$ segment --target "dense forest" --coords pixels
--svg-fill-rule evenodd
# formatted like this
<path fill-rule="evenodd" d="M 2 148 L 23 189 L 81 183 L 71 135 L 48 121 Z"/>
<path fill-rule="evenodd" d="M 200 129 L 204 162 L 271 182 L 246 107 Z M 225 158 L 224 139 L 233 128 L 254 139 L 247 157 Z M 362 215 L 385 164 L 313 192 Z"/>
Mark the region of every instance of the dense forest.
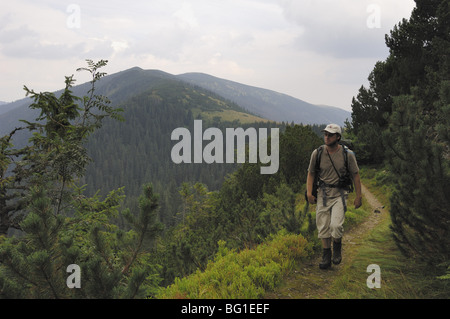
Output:
<path fill-rule="evenodd" d="M 171 132 L 178 127 L 187 127 L 192 132 L 193 120 L 218 107 L 215 103 L 211 105 L 211 99 L 200 90 L 181 84 L 174 88 L 172 82 L 170 86 L 164 84 L 133 98 L 124 108 L 124 122 L 109 121 L 89 139 L 86 147 L 93 160 L 87 169 L 85 177 L 88 193 L 101 188 L 108 190 L 124 186 L 126 196 L 124 206 L 136 211 L 141 185 L 150 181 L 159 197 L 159 221 L 165 226 L 159 248 L 156 253 L 162 266 L 164 284 L 170 284 L 175 277 L 184 276 L 204 266 L 217 252 L 219 240 L 226 240 L 231 248 L 240 248 L 257 244 L 274 231 L 288 225 L 297 229 L 300 224 L 290 223 L 301 217 L 285 215 L 294 213 L 294 193 L 299 192 L 306 178 L 305 174 L 311 150 L 320 144 L 319 133 L 323 125 L 317 125 L 304 127 L 291 124 L 268 122 L 245 123 L 222 121 L 220 117 L 204 118 L 204 129 L 215 127 L 225 131 L 226 127 L 261 128 L 279 127 L 282 132 L 280 139 L 280 171 L 273 176 L 260 176 L 259 164 L 174 164 L 170 159 L 170 152 L 175 142 L 170 140 Z M 274 203 L 263 197 L 278 192 L 287 198 L 278 200 L 280 209 L 285 205 L 284 200 L 289 200 L 289 205 L 285 207 L 275 227 L 270 222 L 270 211 L 263 208 Z M 282 190 L 278 189 L 283 183 L 287 183 Z"/>
<path fill-rule="evenodd" d="M 448 185 L 450 181 L 450 84 L 449 80 L 450 68 L 450 2 L 446 0 L 419 0 L 409 20 L 404 19 L 386 35 L 386 44 L 390 52 L 386 60 L 378 62 L 369 76 L 369 88 L 361 87 L 352 104 L 352 121 L 347 130 L 354 140 L 358 157 L 361 162 L 375 164 L 385 164 L 391 173 L 395 188 L 391 201 L 392 230 L 399 247 L 407 256 L 419 256 L 430 263 L 449 266 L 450 246 L 446 244 L 450 233 Z"/>
<path fill-rule="evenodd" d="M 203 119 L 203 131 L 212 126 L 224 132 L 226 128 L 268 128 L 277 127 L 283 132 L 288 123 L 263 122 L 242 123 L 238 120 L 231 122 L 224 120 L 219 116 L 208 116 L 208 112 L 225 113 L 230 108 L 240 110 L 237 106 L 209 93 L 181 82 L 162 82 L 161 84 L 130 99 L 122 106 L 124 122 L 106 120 L 101 130 L 94 132 L 86 144 L 86 149 L 92 160 L 86 171 L 83 181 L 87 186 L 87 193 L 93 195 L 98 189 L 103 196 L 110 190 L 123 187 L 126 195 L 126 206 L 135 209 L 142 184 L 152 182 L 156 192 L 160 194 L 160 207 L 159 211 L 161 222 L 168 226 L 173 226 L 182 204 L 179 192 L 181 185 L 185 182 L 199 182 L 206 185 L 209 190 L 217 190 L 221 187 L 225 177 L 236 170 L 239 164 L 227 164 L 174 164 L 170 158 L 171 150 L 175 143 L 171 138 L 172 131 L 179 127 L 186 127 L 193 133 L 194 119 Z M 322 126 L 314 125 L 310 127 L 318 134 Z"/>

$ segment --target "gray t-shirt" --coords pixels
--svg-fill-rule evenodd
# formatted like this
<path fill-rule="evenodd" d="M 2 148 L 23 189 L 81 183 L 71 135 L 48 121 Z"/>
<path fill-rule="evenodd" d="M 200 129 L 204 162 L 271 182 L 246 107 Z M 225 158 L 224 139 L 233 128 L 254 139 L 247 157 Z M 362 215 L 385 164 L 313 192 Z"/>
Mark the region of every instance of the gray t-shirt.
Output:
<path fill-rule="evenodd" d="M 324 144 L 323 149 L 320 161 L 320 166 L 319 177 L 324 183 L 332 185 L 339 183 L 339 178 L 334 169 L 327 152 L 326 146 Z M 339 144 L 339 148 L 334 154 L 329 154 L 336 168 L 341 176 L 345 175 L 346 171 L 343 146 Z M 348 150 L 348 164 L 349 170 L 352 176 L 360 171 L 358 166 L 355 155 L 351 150 Z M 315 175 L 315 170 L 317 154 L 317 149 L 312 152 L 309 166 L 308 171 Z M 330 188 L 326 187 L 325 189 L 327 197 L 335 197 L 340 196 L 340 192 L 338 188 Z"/>

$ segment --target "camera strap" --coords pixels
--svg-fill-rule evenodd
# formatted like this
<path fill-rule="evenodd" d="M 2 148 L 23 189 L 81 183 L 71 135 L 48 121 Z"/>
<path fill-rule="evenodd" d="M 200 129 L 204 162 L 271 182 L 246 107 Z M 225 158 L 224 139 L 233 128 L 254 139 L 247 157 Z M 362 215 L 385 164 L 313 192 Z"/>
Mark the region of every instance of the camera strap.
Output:
<path fill-rule="evenodd" d="M 344 194 L 344 190 L 341 188 L 339 188 L 339 189 L 341 196 L 343 204 L 344 210 L 344 214 L 347 210 L 347 207 Z M 341 177 L 336 168 L 328 151 L 326 148 L 327 154 L 334 169 L 339 178 L 340 181 Z"/>
<path fill-rule="evenodd" d="M 332 159 L 328 151 L 328 149 L 326 150 L 327 152 L 327 154 L 333 167 L 335 171 L 338 176 L 339 180 L 341 178 L 340 173 L 339 175 L 338 171 L 335 166 L 333 161 L 332 160 Z"/>

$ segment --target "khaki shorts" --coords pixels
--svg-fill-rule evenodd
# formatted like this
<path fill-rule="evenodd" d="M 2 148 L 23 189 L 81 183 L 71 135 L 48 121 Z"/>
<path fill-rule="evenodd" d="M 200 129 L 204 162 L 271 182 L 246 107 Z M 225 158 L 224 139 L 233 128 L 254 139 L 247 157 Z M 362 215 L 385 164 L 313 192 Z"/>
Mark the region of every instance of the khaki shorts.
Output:
<path fill-rule="evenodd" d="M 328 238 L 332 237 L 336 239 L 342 238 L 344 230 L 343 224 L 345 219 L 344 207 L 341 195 L 338 197 L 329 198 L 329 196 L 326 201 L 327 206 L 323 206 L 323 199 L 320 195 L 317 201 L 316 216 L 316 223 L 318 231 L 318 238 Z M 345 200 L 347 201 L 347 196 L 345 196 Z"/>

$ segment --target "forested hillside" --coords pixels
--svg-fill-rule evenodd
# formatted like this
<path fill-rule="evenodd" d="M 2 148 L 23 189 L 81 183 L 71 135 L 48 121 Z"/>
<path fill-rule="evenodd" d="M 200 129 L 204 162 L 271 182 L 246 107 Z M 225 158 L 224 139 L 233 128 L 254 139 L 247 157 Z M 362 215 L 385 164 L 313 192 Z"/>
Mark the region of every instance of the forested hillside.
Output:
<path fill-rule="evenodd" d="M 293 97 L 266 89 L 254 87 L 200 73 L 187 73 L 176 76 L 179 78 L 200 87 L 202 87 L 236 103 L 245 109 L 260 116 L 279 122 L 293 122 L 299 124 L 313 124 L 336 123 L 340 125 L 344 125 L 345 121 L 349 119 L 351 115 L 349 112 L 337 107 L 314 105 Z"/>
<path fill-rule="evenodd" d="M 164 283 L 168 284 L 176 277 L 181 277 L 191 273 L 198 268 L 203 269 L 218 251 L 218 241 L 224 241 L 227 248 L 240 249 L 247 247 L 252 247 L 263 242 L 267 237 L 283 229 L 299 234 L 305 225 L 312 225 L 309 214 L 297 210 L 297 194 L 303 190 L 306 179 L 306 170 L 312 150 L 321 144 L 321 140 L 310 127 L 288 126 L 285 131 L 280 137 L 280 170 L 274 175 L 260 175 L 260 164 L 245 164 L 239 168 L 227 178 L 218 191 L 210 192 L 205 185 L 198 183 L 194 185 L 184 184 L 181 191 L 183 206 L 180 223 L 170 230 L 161 242 L 164 248 L 159 255 L 162 259 Z M 312 231 L 308 227 L 302 231 Z"/>
<path fill-rule="evenodd" d="M 122 104 L 126 101 L 149 90 L 156 85 L 160 85 L 163 81 L 174 84 L 174 89 L 178 86 L 188 86 L 202 92 L 207 95 L 222 101 L 223 105 L 234 106 L 227 114 L 208 114 L 211 119 L 215 116 L 231 121 L 238 118 L 242 121 L 249 122 L 260 121 L 262 116 L 265 120 L 280 122 L 286 122 L 300 124 L 322 125 L 331 121 L 343 124 L 346 119 L 350 117 L 350 112 L 334 107 L 326 107 L 310 104 L 303 101 L 283 94 L 230 81 L 202 74 L 201 80 L 195 80 L 191 77 L 196 74 L 173 75 L 159 70 L 144 70 L 138 67 L 105 76 L 97 85 L 96 92 L 109 98 L 114 105 Z M 0 134 L 6 134 L 10 132 L 17 126 L 20 119 L 33 120 L 38 115 L 27 107 L 33 102 L 27 98 L 0 106 Z M 89 89 L 89 83 L 72 86 L 73 93 L 77 96 L 83 96 Z M 213 82 L 207 85 L 208 78 Z M 249 114 L 259 115 L 255 118 Z M 241 112 L 248 113 L 244 117 Z M 237 106 L 240 110 L 235 113 Z M 59 90 L 56 94 L 62 94 Z M 228 90 L 223 88 L 229 86 Z M 215 85 L 216 81 L 219 85 Z"/>
<path fill-rule="evenodd" d="M 88 194 L 100 189 L 104 192 L 124 186 L 126 196 L 123 205 L 136 211 L 142 183 L 152 183 L 159 196 L 159 220 L 166 228 L 155 253 L 162 268 L 161 278 L 164 284 L 169 284 L 177 277 L 183 276 L 205 266 L 218 250 L 218 240 L 225 240 L 229 248 L 241 248 L 256 245 L 272 233 L 286 227 L 293 231 L 298 231 L 306 217 L 295 213 L 295 194 L 301 191 L 306 178 L 306 169 L 311 151 L 321 143 L 319 136 L 321 126 L 301 127 L 272 122 L 240 123 L 240 119 L 246 120 L 246 114 L 232 122 L 222 121 L 219 113 L 226 113 L 227 108 L 236 109 L 232 104 L 216 97 L 212 98 L 200 89 L 178 83 L 166 82 L 156 86 L 149 91 L 132 98 L 124 104 L 124 122 L 109 121 L 89 139 L 86 147 L 93 160 L 87 169 L 83 183 L 87 184 Z M 280 144 L 280 168 L 277 174 L 270 176 L 260 175 L 259 164 L 176 164 L 171 161 L 170 152 L 175 142 L 170 140 L 171 132 L 178 127 L 186 127 L 193 131 L 193 121 L 197 118 L 204 118 L 204 129 L 211 126 L 224 130 L 228 127 L 262 127 L 266 128 L 277 127 L 281 129 Z M 211 112 L 217 115 L 211 117 Z"/>
<path fill-rule="evenodd" d="M 204 131 L 209 127 L 215 127 L 224 131 L 226 127 L 239 128 L 279 127 L 283 131 L 287 123 L 281 122 L 277 123 L 250 114 L 240 106 L 212 92 L 167 73 L 156 70 L 143 70 L 137 67 L 114 74 L 105 76 L 96 83 L 96 94 L 107 96 L 112 105 L 123 108 L 124 122 L 105 120 L 102 128 L 89 137 L 86 143 L 87 152 L 92 159 L 81 182 L 86 184 L 87 193 L 91 195 L 100 189 L 100 195 L 105 196 L 110 190 L 123 187 L 126 195 L 125 206 L 137 209 L 137 200 L 141 191 L 141 185 L 147 182 L 152 182 L 156 191 L 161 196 L 159 213 L 161 221 L 167 225 L 173 225 L 176 221 L 175 215 L 180 211 L 181 201 L 178 192 L 183 182 L 202 182 L 212 190 L 218 190 L 226 175 L 236 170 L 237 164 L 199 164 L 191 165 L 175 164 L 170 160 L 171 149 L 176 142 L 170 140 L 172 130 L 179 127 L 187 127 L 192 131 L 194 119 L 203 119 Z M 38 111 L 27 107 L 32 101 L 29 99 L 11 104 L 12 111 L 0 117 L 0 131 L 6 134 L 21 125 L 19 119 L 33 121 L 38 115 Z M 24 146 L 29 136 L 26 131 L 17 131 L 12 138 L 16 146 Z M 71 87 L 75 96 L 84 96 L 89 89 L 89 83 Z M 321 125 L 311 125 L 312 129 L 318 133 Z M 259 102 L 256 98 L 253 102 L 256 108 Z M 64 91 L 57 91 L 57 95 Z"/>
<path fill-rule="evenodd" d="M 444 269 L 450 265 L 450 245 L 444 244 L 450 235 L 449 199 L 448 185 L 450 181 L 450 86 L 449 78 L 450 70 L 450 2 L 446 0 L 416 0 L 417 5 L 409 19 L 404 19 L 386 35 L 386 44 L 390 52 L 386 60 L 378 62 L 369 76 L 370 87 L 361 87 L 352 104 L 352 122 L 348 130 L 353 136 L 357 153 L 361 162 L 375 164 L 387 164 L 389 170 L 392 174 L 395 190 L 391 200 L 394 237 L 400 249 L 409 256 L 418 256 L 435 265 L 440 265 Z"/>
<path fill-rule="evenodd" d="M 163 80 L 157 81 L 150 89 L 119 104 L 122 108 L 113 107 L 108 97 L 96 93 L 96 86 L 105 74 L 97 70 L 106 65 L 106 61 L 93 62 L 88 60 L 88 67 L 81 70 L 91 72 L 93 78 L 84 97 L 73 95 L 73 77 L 66 77 L 66 88 L 60 93 L 38 93 L 26 88 L 33 101 L 30 107 L 38 117 L 33 121 L 25 121 L 23 126 L 1 138 L 1 181 L 0 188 L 1 210 L 0 275 L 1 295 L 5 297 L 48 298 L 74 297 L 103 298 L 154 296 L 158 286 L 170 284 L 177 277 L 184 276 L 204 267 L 218 251 L 220 240 L 229 248 L 241 249 L 262 243 L 266 237 L 283 229 L 298 233 L 310 217 L 296 210 L 296 195 L 303 189 L 310 152 L 322 142 L 317 134 L 319 127 L 294 126 L 264 121 L 243 124 L 250 117 L 237 106 L 194 86 Z M 170 150 L 174 142 L 170 140 L 172 130 L 178 127 L 192 128 L 193 120 L 203 117 L 206 127 L 213 126 L 219 128 L 257 126 L 282 128 L 279 138 L 279 168 L 276 174 L 263 176 L 260 172 L 261 163 L 192 165 L 171 164 Z M 60 266 L 78 265 L 83 273 L 84 290 L 66 290 Z M 13 138 L 19 131 L 30 131 L 28 145 L 15 148 Z M 220 115 L 231 111 L 241 115 L 232 122 L 223 122 Z M 7 236 L 13 228 L 20 236 Z"/>
<path fill-rule="evenodd" d="M 99 189 L 103 190 L 102 194 L 118 187 L 125 187 L 128 207 L 133 201 L 136 206 L 142 183 L 152 182 L 157 192 L 161 194 L 160 209 L 161 220 L 169 226 L 175 222 L 174 215 L 178 212 L 181 203 L 178 192 L 182 182 L 200 182 L 217 191 L 226 176 L 237 168 L 237 164 L 174 164 L 171 159 L 171 149 L 177 143 L 171 140 L 171 132 L 178 127 L 187 127 L 193 132 L 194 119 L 204 119 L 203 128 L 216 127 L 225 131 L 225 127 L 283 127 L 284 125 L 258 118 L 244 112 L 236 105 L 200 88 L 195 88 L 181 82 L 169 81 L 162 81 L 143 92 L 133 97 L 123 103 L 124 115 L 124 122 L 107 121 L 102 128 L 91 137 L 86 145 L 88 152 L 93 159 L 87 170 L 84 181 L 88 186 L 88 192 L 92 193 Z M 221 121 L 221 117 L 231 113 L 235 118 L 234 122 Z M 254 123 L 244 123 L 249 120 L 260 120 Z"/>

